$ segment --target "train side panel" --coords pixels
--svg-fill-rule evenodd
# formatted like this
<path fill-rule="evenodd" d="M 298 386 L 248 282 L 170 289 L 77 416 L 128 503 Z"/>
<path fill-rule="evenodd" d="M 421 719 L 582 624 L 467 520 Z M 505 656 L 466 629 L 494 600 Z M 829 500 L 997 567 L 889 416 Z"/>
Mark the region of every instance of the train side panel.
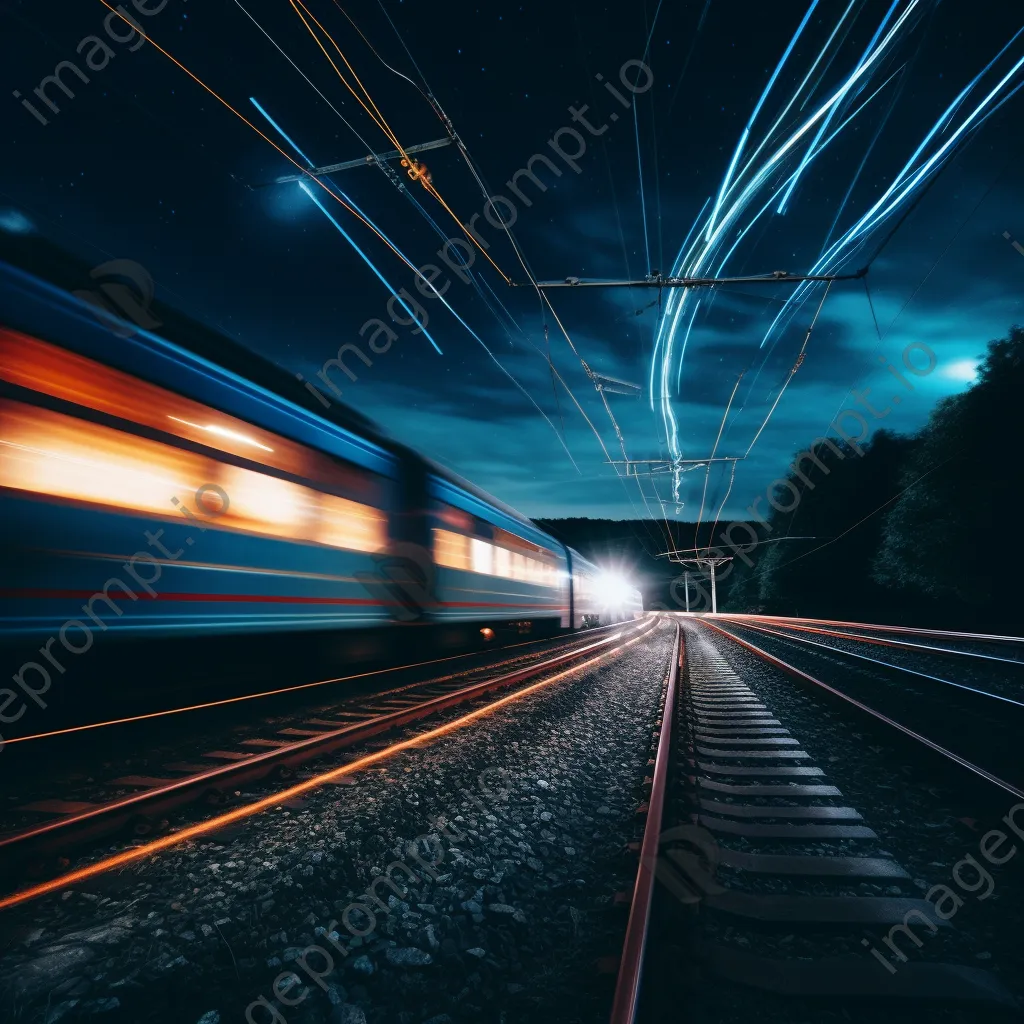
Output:
<path fill-rule="evenodd" d="M 440 622 L 534 622 L 538 620 L 566 629 L 569 625 L 569 587 L 568 564 L 564 551 L 552 538 L 447 480 L 433 475 L 429 480 L 431 539 L 436 570 L 434 619 Z"/>
<path fill-rule="evenodd" d="M 2 536 L 17 543 L 4 553 L 5 581 L 0 596 L 0 634 L 7 636 L 58 636 L 68 622 L 68 642 L 76 648 L 90 643 L 90 635 L 104 636 L 104 643 L 119 637 L 352 628 L 383 625 L 390 621 L 390 609 L 358 580 L 359 573 L 374 573 L 376 566 L 368 553 L 295 542 L 217 526 L 196 509 L 193 496 L 182 494 L 183 503 L 195 513 L 199 526 L 178 515 L 162 518 L 100 507 L 80 506 L 8 492 L 3 493 Z"/>
<path fill-rule="evenodd" d="M 379 559 L 390 546 L 389 524 L 397 501 L 397 459 L 380 449 L 367 464 L 393 470 L 393 477 L 324 452 L 73 351 L 0 327 L 0 489 L 5 582 L 0 594 L 0 635 L 55 633 L 69 620 L 109 635 L 361 627 L 389 621 L 388 603 L 362 581 L 375 579 Z M 336 449 L 350 454 L 367 452 L 339 431 Z M 311 424 L 315 434 L 332 434 L 333 424 Z M 107 612 L 91 618 L 83 602 Z M 101 596 L 112 579 L 113 603 Z M 251 407 L 256 416 L 265 408 L 262 399 Z"/>

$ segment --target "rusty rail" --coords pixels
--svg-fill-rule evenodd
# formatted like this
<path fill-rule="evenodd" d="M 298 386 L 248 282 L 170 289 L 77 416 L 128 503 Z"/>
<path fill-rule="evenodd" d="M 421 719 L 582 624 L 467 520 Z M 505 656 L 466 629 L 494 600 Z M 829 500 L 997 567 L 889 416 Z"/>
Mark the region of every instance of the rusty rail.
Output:
<path fill-rule="evenodd" d="M 718 617 L 729 619 L 751 619 L 780 622 L 803 622 L 895 633 L 976 642 L 1006 643 L 1019 645 L 1024 643 L 1024 637 L 1005 635 L 931 629 L 919 627 L 910 627 L 851 621 L 787 616 L 763 615 L 729 613 Z"/>
<path fill-rule="evenodd" d="M 611 1024 L 631 1024 L 636 1018 L 639 1003 L 644 959 L 654 891 L 665 796 L 667 790 L 669 762 L 679 674 L 684 656 L 681 627 L 677 620 L 676 636 L 659 736 L 645 829 L 640 851 L 639 866 L 634 886 L 629 917 L 610 1018 Z"/>

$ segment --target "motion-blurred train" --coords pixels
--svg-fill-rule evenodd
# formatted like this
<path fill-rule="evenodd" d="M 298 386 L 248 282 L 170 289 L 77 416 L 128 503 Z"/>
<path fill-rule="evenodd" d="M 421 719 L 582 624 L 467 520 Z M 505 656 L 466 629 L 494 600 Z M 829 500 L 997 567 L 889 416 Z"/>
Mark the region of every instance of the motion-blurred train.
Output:
<path fill-rule="evenodd" d="M 299 661 L 312 640 L 336 642 L 340 631 L 362 640 L 343 649 L 366 660 L 420 637 L 412 648 L 435 650 L 517 636 L 537 636 L 632 618 L 642 614 L 641 593 L 591 563 L 502 502 L 387 437 L 355 412 L 333 403 L 325 409 L 316 394 L 281 369 L 201 326 L 157 333 L 117 325 L 90 305 L 24 271 L 0 263 L 0 476 L 3 582 L 0 586 L 0 638 L 23 649 L 55 679 L 86 650 L 132 641 L 138 657 L 181 665 L 184 653 L 208 659 L 230 636 L 250 656 L 274 637 Z"/>

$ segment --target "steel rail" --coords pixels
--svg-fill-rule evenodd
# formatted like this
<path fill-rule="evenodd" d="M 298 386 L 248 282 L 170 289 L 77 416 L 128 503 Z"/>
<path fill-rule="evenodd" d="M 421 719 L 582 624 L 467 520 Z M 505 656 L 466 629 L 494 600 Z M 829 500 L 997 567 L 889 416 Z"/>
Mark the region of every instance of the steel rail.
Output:
<path fill-rule="evenodd" d="M 600 651 L 586 660 L 543 678 L 427 731 L 392 743 L 383 749 L 368 752 L 351 761 L 289 786 L 286 790 L 270 794 L 139 846 L 133 846 L 25 889 L 0 897 L 0 911 L 16 906 L 109 872 L 144 860 L 181 843 L 244 821 L 277 805 L 301 797 L 402 751 L 409 750 L 466 726 L 489 714 L 574 673 L 598 664 L 604 657 L 617 654 L 648 636 L 660 623 L 660 617 L 654 617 L 645 631 L 640 625 L 631 638 L 606 651 Z M 622 638 L 621 632 L 609 640 L 613 642 Z"/>
<path fill-rule="evenodd" d="M 117 832 L 140 817 L 161 813 L 190 803 L 208 793 L 264 778 L 276 771 L 293 768 L 306 761 L 355 744 L 480 696 L 492 690 L 516 684 L 613 645 L 629 631 L 622 630 L 591 644 L 573 648 L 554 657 L 478 682 L 407 708 L 384 714 L 263 752 L 118 799 L 91 809 L 0 837 L 0 864 L 11 859 L 60 851 Z M 648 621 L 652 630 L 658 620 L 640 620 L 637 631 Z"/>
<path fill-rule="evenodd" d="M 861 661 L 865 661 L 872 665 L 954 688 L 976 696 L 1002 702 L 1011 706 L 1024 709 L 1024 702 L 933 675 L 908 667 L 885 661 L 852 651 L 832 646 L 804 637 L 792 635 L 770 627 L 745 621 L 736 621 L 735 626 L 750 629 L 809 647 L 820 649 L 826 653 Z"/>
<path fill-rule="evenodd" d="M 370 669 L 345 676 L 333 677 L 276 689 L 221 698 L 203 703 L 140 713 L 121 718 L 82 723 L 40 733 L 10 736 L 2 741 L 7 745 L 42 741 L 146 721 L 152 722 L 172 716 L 240 704 L 264 698 L 283 697 L 321 687 L 355 683 L 378 677 L 396 675 L 433 666 L 451 666 L 452 674 L 495 668 L 531 653 L 523 648 L 538 647 L 559 638 L 543 637 L 517 643 L 459 653 L 421 661 Z M 355 696 L 383 699 L 423 686 L 441 682 L 448 677 L 443 676 L 424 681 L 396 685 L 388 689 Z M 585 641 L 592 636 L 602 635 L 617 627 L 621 628 L 622 622 L 596 627 L 561 638 L 563 649 Z M 456 668 L 454 663 L 468 659 L 484 659 L 485 664 Z M 486 664 L 487 655 L 505 654 L 492 665 Z"/>
<path fill-rule="evenodd" d="M 981 642 L 1000 642 L 1024 645 L 1024 638 L 999 634 L 988 634 L 959 631 L 948 631 L 915 627 L 910 627 L 815 618 L 805 619 L 795 616 L 762 616 L 748 615 L 744 618 L 761 618 L 782 621 L 802 621 L 866 629 L 878 631 L 960 639 Z"/>
<path fill-rule="evenodd" d="M 797 678 L 810 683 L 833 696 L 841 699 L 864 713 L 894 729 L 979 778 L 1017 799 L 1024 799 L 1024 791 L 902 724 L 768 652 L 705 618 L 696 620 L 701 624 L 728 638 L 775 667 Z"/>
<path fill-rule="evenodd" d="M 668 771 L 679 674 L 684 659 L 681 625 L 677 620 L 675 644 L 666 692 L 644 834 L 640 851 L 639 865 L 635 882 L 610 1019 L 611 1024 L 632 1024 L 636 1019 L 639 1005 L 643 968 L 655 883 L 666 791 L 668 787 Z"/>
<path fill-rule="evenodd" d="M 890 637 L 876 637 L 816 626 L 805 625 L 796 621 L 772 617 L 771 621 L 781 628 L 797 630 L 844 639 L 854 640 L 870 644 L 893 647 L 901 649 L 946 655 L 966 657 L 1012 665 L 1024 668 L 1024 661 L 1017 659 L 1000 657 L 995 655 L 946 647 L 936 647 L 932 645 L 913 643 L 909 641 L 897 640 Z M 749 625 L 754 625 L 744 621 L 751 617 L 742 615 L 732 615 L 728 617 Z"/>

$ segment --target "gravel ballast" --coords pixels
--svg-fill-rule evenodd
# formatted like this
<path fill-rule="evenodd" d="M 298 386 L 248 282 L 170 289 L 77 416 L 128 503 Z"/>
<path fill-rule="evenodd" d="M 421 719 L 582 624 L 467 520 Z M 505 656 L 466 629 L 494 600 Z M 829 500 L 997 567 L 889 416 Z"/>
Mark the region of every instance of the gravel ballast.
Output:
<path fill-rule="evenodd" d="M 624 851 L 633 838 L 659 698 L 671 656 L 674 628 L 666 623 L 616 657 L 535 691 L 462 728 L 387 759 L 299 800 L 132 867 L 10 911 L 1 919 L 3 1016 L 18 1021 L 252 1021 L 353 1024 L 537 1020 L 588 1021 L 606 1018 L 612 983 L 596 974 L 597 958 L 618 953 L 625 919 L 610 908 L 615 892 L 631 888 L 634 869 Z"/>

